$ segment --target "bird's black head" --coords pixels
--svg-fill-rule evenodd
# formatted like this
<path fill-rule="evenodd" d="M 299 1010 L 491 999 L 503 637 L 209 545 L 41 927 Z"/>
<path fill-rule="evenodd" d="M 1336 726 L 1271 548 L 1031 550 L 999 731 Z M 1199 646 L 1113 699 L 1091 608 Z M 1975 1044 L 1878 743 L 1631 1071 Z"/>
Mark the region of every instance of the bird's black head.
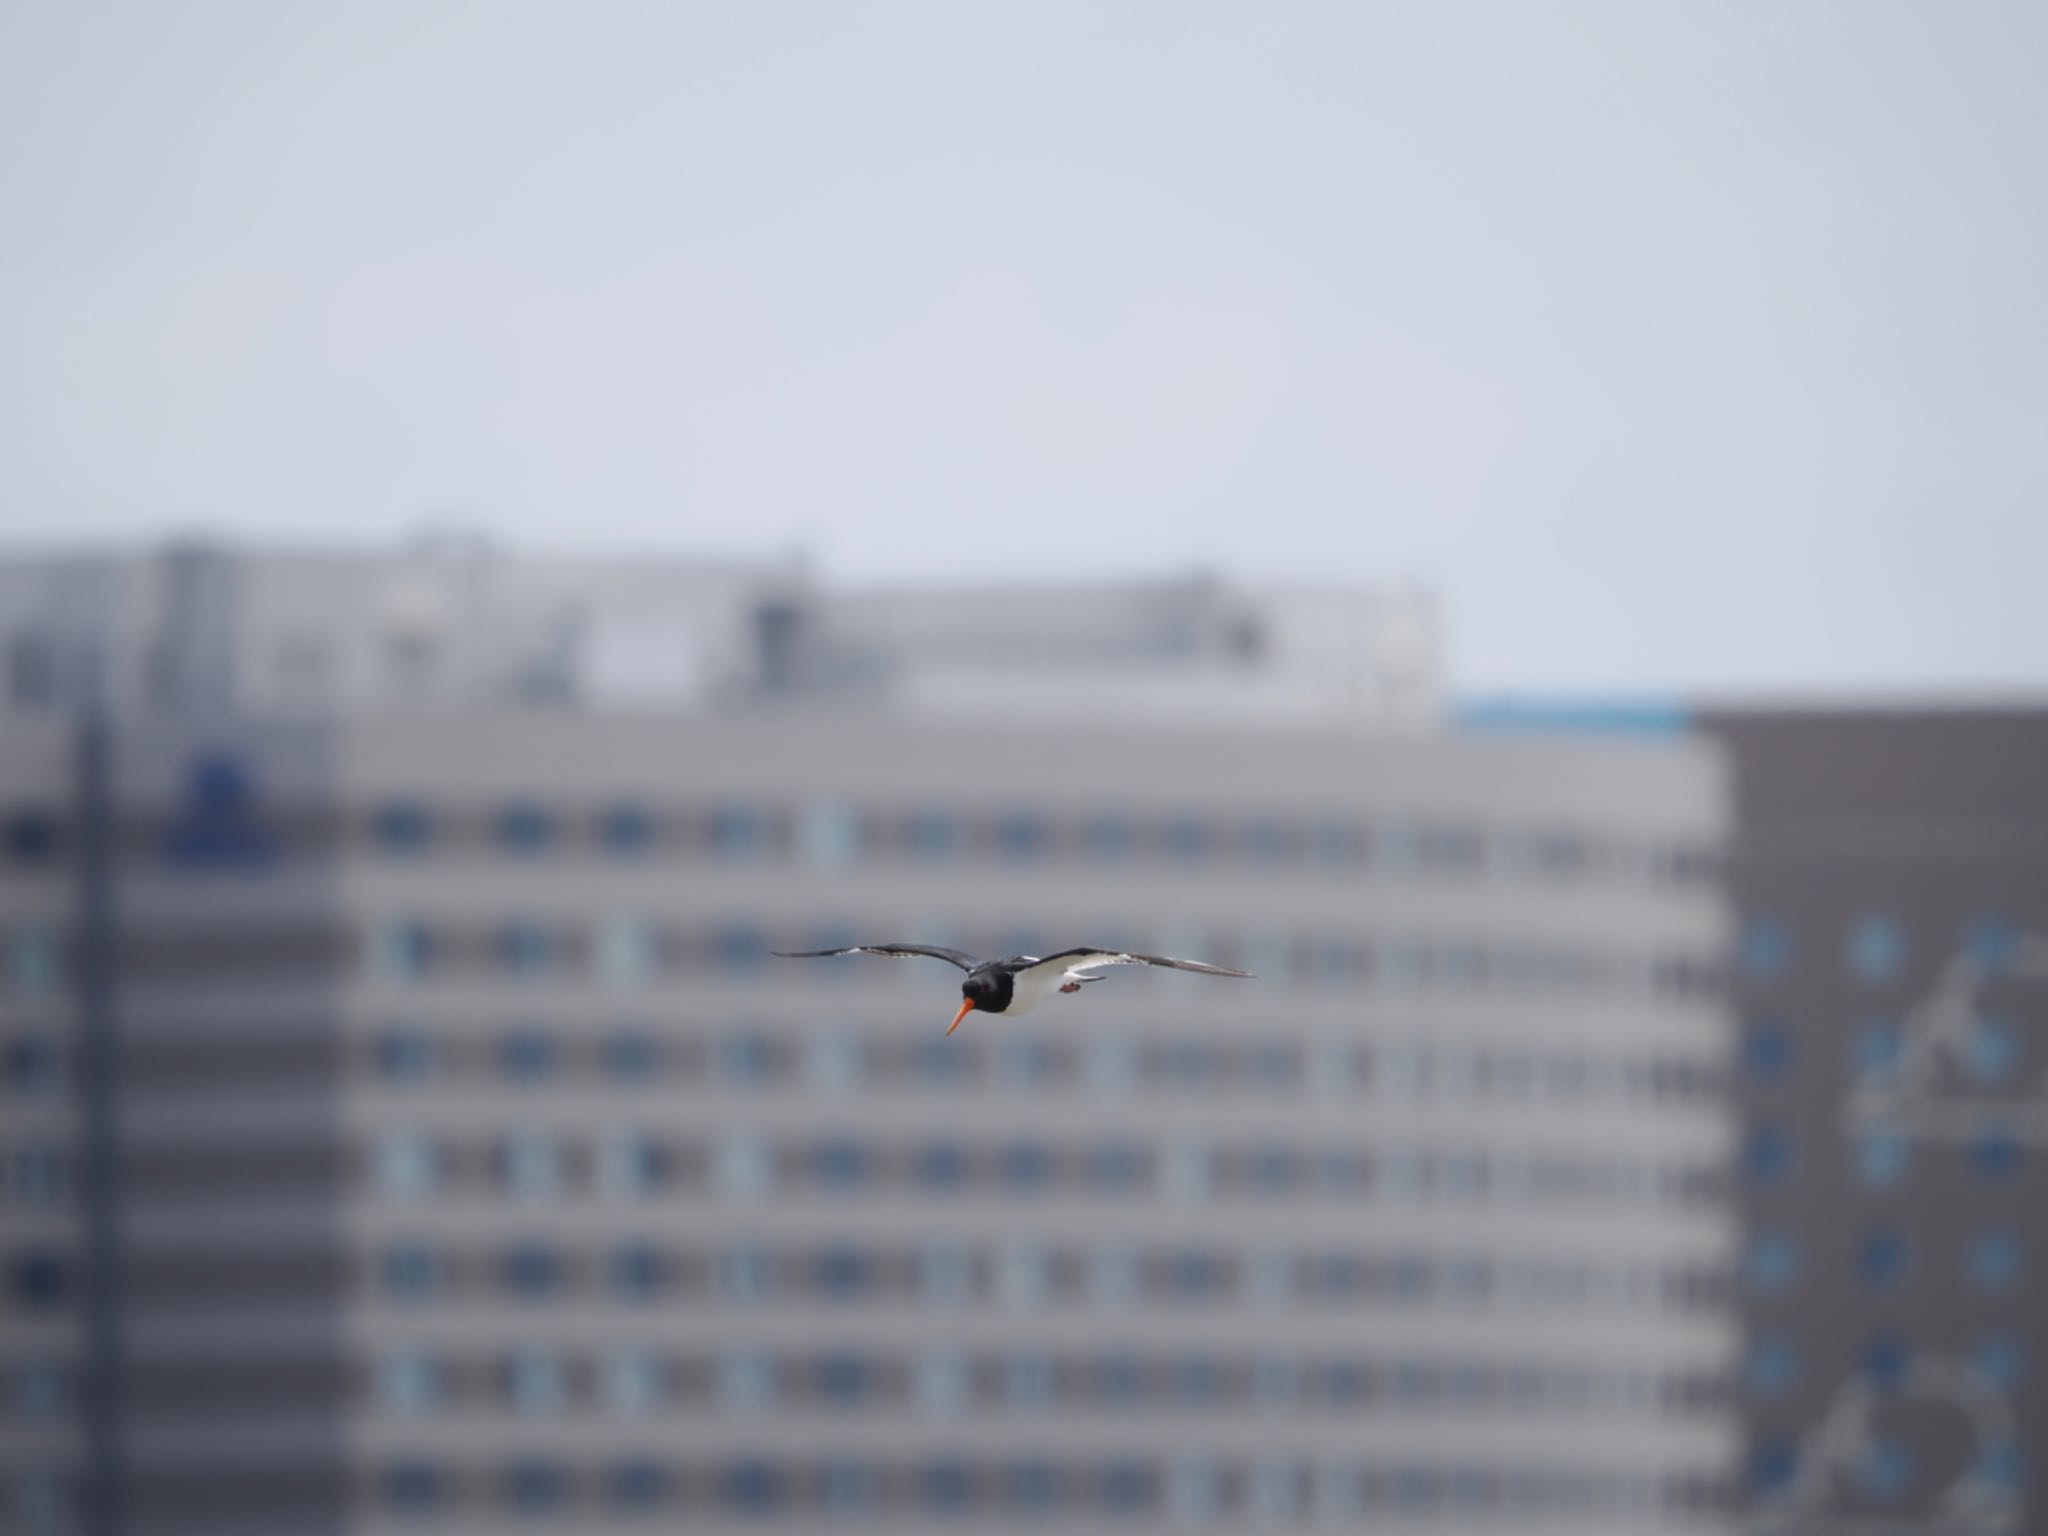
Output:
<path fill-rule="evenodd" d="M 947 1032 L 951 1033 L 970 1011 L 1000 1013 L 1010 1005 L 1014 989 L 1014 980 L 1008 973 L 995 966 L 983 966 L 971 971 L 962 983 L 962 1004 Z"/>

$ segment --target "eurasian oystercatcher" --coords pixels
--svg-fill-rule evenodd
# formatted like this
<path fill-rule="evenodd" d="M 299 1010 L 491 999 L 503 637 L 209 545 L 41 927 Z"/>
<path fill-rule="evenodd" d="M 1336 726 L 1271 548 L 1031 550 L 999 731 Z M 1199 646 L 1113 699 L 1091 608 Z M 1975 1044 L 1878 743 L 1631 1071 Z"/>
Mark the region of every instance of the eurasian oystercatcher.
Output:
<path fill-rule="evenodd" d="M 963 1000 L 946 1032 L 949 1036 L 970 1011 L 1017 1015 L 1030 1011 L 1054 992 L 1070 994 L 1079 991 L 1082 984 L 1103 979 L 1089 972 L 1101 966 L 1138 965 L 1168 968 L 1210 975 L 1250 979 L 1251 973 L 1188 960 L 1087 947 L 1066 950 L 1042 957 L 1022 955 L 984 961 L 950 947 L 910 944 L 853 945 L 807 952 L 771 952 L 782 958 L 821 958 L 852 954 L 867 954 L 899 958 L 928 957 L 945 960 L 968 973 L 962 985 Z"/>

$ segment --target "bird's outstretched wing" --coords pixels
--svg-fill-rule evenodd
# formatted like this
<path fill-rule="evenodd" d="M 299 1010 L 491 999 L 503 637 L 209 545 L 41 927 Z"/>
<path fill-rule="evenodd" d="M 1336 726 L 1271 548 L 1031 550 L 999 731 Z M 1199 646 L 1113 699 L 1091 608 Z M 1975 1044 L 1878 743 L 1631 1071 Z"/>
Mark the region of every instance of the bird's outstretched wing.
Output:
<path fill-rule="evenodd" d="M 854 954 L 866 954 L 900 958 L 911 957 L 930 957 L 944 960 L 964 970 L 972 970 L 977 963 L 974 957 L 949 947 L 911 944 L 875 944 L 871 945 L 855 945 L 804 952 L 770 952 L 782 958 L 818 958 Z"/>
<path fill-rule="evenodd" d="M 1250 979 L 1253 973 L 1183 959 L 1085 947 L 1063 951 L 1035 959 L 1017 969 L 1016 974 L 1054 970 L 1070 972 L 1111 965 L 1140 965 L 1174 969 L 1210 975 Z"/>

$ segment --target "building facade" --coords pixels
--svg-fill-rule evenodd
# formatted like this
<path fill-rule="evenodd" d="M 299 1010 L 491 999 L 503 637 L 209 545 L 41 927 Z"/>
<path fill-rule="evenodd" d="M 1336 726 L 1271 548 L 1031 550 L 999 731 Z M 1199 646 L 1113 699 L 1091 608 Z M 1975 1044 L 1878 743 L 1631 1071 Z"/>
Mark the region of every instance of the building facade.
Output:
<path fill-rule="evenodd" d="M 1062 1530 L 1283 1526 L 1647 1532 L 1722 1528 L 1734 1441 L 1726 1014 L 1712 982 L 1730 927 L 1717 876 L 1729 789 L 1713 748 L 1074 723 L 1052 730 L 799 712 L 735 719 L 490 711 L 378 714 L 268 726 L 116 721 L 103 774 L 81 776 L 74 731 L 6 732 L 5 1019 L 7 1499 L 17 1525 L 149 1532 L 599 1529 L 655 1519 L 706 1526 L 1051 1522 Z M 1204 957 L 1257 972 L 1254 982 L 1125 971 L 1022 1020 L 972 1017 L 947 1039 L 958 977 L 940 962 L 774 961 L 768 951 L 861 939 L 920 939 L 997 953 L 1101 942 Z M 78 1050 L 99 1029 L 116 1044 L 103 1079 Z"/>
<path fill-rule="evenodd" d="M 2048 1315 L 2041 1303 L 2041 1263 L 2048 1254 L 2048 710 L 1957 709 L 1709 712 L 1697 723 L 1728 749 L 1740 797 L 1730 885 L 1744 916 L 1734 980 L 1743 1029 L 1741 1056 L 1749 1505 L 1758 1531 L 1995 1535 L 2041 1529 L 2040 1448 L 2048 1442 Z"/>

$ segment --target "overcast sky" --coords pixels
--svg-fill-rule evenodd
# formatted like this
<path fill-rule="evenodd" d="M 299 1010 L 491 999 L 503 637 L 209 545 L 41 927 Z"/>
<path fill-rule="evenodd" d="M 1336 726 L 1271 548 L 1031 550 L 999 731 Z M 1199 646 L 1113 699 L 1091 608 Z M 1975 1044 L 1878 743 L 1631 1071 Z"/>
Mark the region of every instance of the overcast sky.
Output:
<path fill-rule="evenodd" d="M 453 508 L 521 545 L 813 551 L 830 577 L 946 580 L 1215 568 L 1255 577 L 1421 582 L 1443 598 L 1456 680 L 1470 689 L 2039 688 L 2048 678 L 2048 6 L 2021 0 L 1196 4 L 833 4 L 77 3 L 13 0 L 0 7 L 0 531 L 6 542 L 139 537 L 194 525 L 281 538 L 389 540 L 427 513 Z"/>

